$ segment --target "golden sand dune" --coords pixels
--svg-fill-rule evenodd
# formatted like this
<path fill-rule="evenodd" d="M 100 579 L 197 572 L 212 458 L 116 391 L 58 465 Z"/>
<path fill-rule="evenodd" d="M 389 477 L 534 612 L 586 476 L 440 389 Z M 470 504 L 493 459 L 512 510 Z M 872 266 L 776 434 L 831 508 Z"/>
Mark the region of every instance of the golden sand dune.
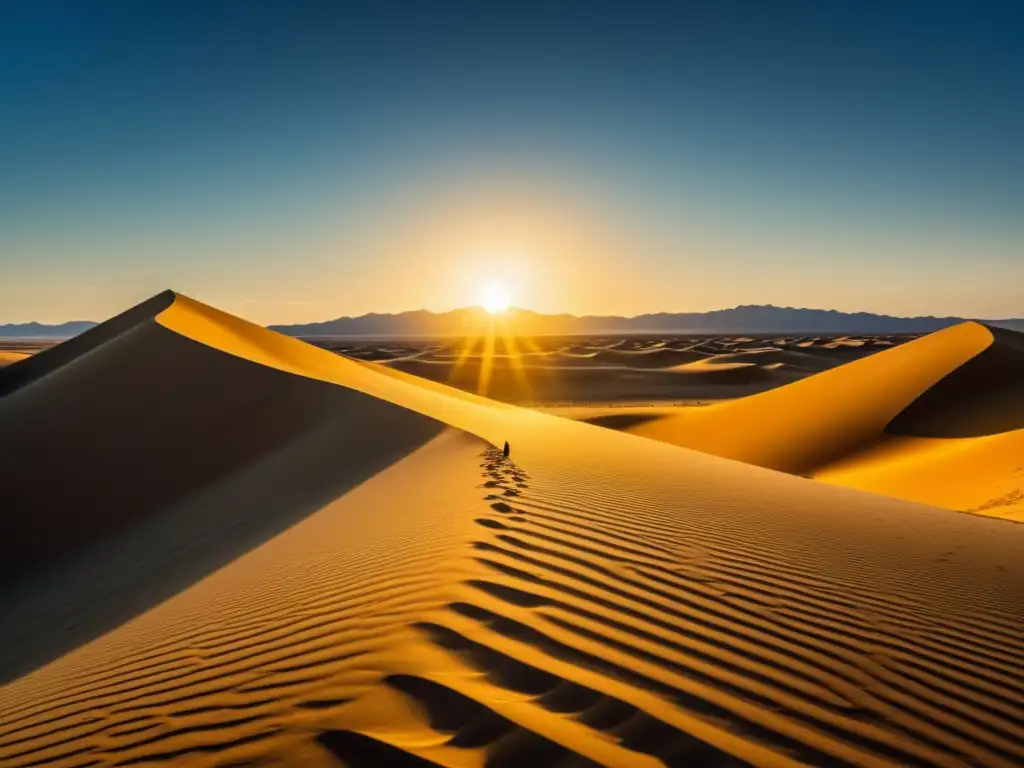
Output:
<path fill-rule="evenodd" d="M 105 481 L 65 475 L 64 508 L 23 490 L 5 519 L 31 508 L 59 523 L 84 512 L 108 526 L 99 540 L 73 542 L 44 574 L 19 573 L 0 603 L 0 646 L 8 673 L 22 648 L 101 621 L 96 608 L 134 598 L 133 614 L 0 687 L 0 764 L 5 766 L 186 765 L 490 766 L 1013 766 L 1024 758 L 1024 526 L 836 488 L 669 445 L 464 395 L 288 340 L 179 296 L 168 296 L 132 316 L 135 324 L 79 342 L 79 355 L 42 355 L 0 402 L 0 435 L 7 456 L 21 442 L 34 454 L 19 467 L 43 481 L 82 460 Z M 166 574 L 212 538 L 244 543 L 168 595 Z M 63 433 L 93 432 L 97 456 L 41 451 Z M 6 427 L 26 408 L 43 417 L 45 406 L 58 412 L 12 439 Z M 145 495 L 176 482 L 164 505 Z M 89 402 L 75 390 L 116 391 Z M 491 446 L 505 439 L 512 444 L 511 460 Z M 114 521 L 108 509 L 138 510 Z M 249 526 L 266 514 L 279 524 Z"/>
<path fill-rule="evenodd" d="M 1024 460 L 1020 459 L 1024 438 L 1024 342 L 1020 334 L 969 322 L 767 392 L 701 409 L 681 409 L 664 416 L 619 425 L 633 433 L 786 472 L 804 474 L 831 483 L 864 489 L 951 508 L 1019 518 L 1024 494 Z"/>
<path fill-rule="evenodd" d="M 266 473 L 302 471 L 310 504 L 369 473 L 440 430 L 440 424 L 376 398 L 247 363 L 166 329 L 157 320 L 129 317 L 86 333 L 66 345 L 82 352 L 72 359 L 63 344 L 8 369 L 8 394 L 0 400 L 4 462 L 2 472 L 5 505 L 21 512 L 0 518 L 0 577 L 58 558 L 117 527 L 178 502 L 191 502 L 197 493 L 260 463 Z M 344 461 L 352 476 L 342 478 L 334 461 L 316 471 L 310 461 L 331 442 L 349 444 L 359 435 L 360 449 Z M 184 317 L 189 300 L 168 295 L 143 306 L 143 315 L 163 309 L 165 319 Z M 292 497 L 274 503 L 262 498 L 270 516 L 300 500 Z M 119 329 L 118 322 L 136 322 L 130 329 Z M 51 472 L 59 482 L 44 481 Z"/>
<path fill-rule="evenodd" d="M 709 383 L 740 385 L 756 384 L 770 381 L 781 373 L 779 368 L 762 365 L 752 361 L 745 355 L 719 355 L 710 358 L 673 367 L 670 371 L 681 376 L 690 376 L 697 380 Z"/>
<path fill-rule="evenodd" d="M 800 473 L 828 482 L 956 509 L 1018 519 L 1024 518 L 1024 463 L 1019 458 L 1024 440 L 1024 344 L 1018 333 L 966 323 L 772 391 L 698 411 L 688 409 L 663 417 L 616 425 L 642 435 L 789 472 Z"/>
<path fill-rule="evenodd" d="M 988 327 L 993 342 L 971 360 L 955 369 L 918 397 L 886 426 L 885 433 L 862 449 L 816 470 L 813 477 L 830 483 L 849 486 L 951 508 L 1024 521 L 1024 337 L 1019 333 Z"/>
<path fill-rule="evenodd" d="M 983 325 L 966 323 L 767 392 L 702 409 L 688 410 L 670 418 L 638 425 L 636 433 L 769 468 L 800 474 L 839 458 L 880 435 L 887 425 L 933 384 L 992 344 L 992 335 Z"/>
<path fill-rule="evenodd" d="M 955 509 L 1024 521 L 1024 428 L 990 436 L 951 439 L 898 436 L 885 436 L 862 450 L 816 470 L 813 477 L 824 482 L 851 487 Z"/>
<path fill-rule="evenodd" d="M 781 365 L 798 370 L 810 372 L 818 372 L 832 367 L 832 362 L 823 356 L 772 346 L 745 350 L 714 356 L 711 360 L 723 362 L 744 362 L 753 363 L 764 367 L 768 366 Z"/>

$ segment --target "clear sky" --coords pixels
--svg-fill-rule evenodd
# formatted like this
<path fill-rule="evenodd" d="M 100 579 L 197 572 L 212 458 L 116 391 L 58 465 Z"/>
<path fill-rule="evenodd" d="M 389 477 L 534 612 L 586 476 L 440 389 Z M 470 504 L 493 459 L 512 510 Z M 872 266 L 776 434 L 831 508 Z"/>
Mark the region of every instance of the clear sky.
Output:
<path fill-rule="evenodd" d="M 506 283 L 515 303 L 541 311 L 604 314 L 705 310 L 749 303 L 996 318 L 1024 314 L 1024 2 L 869 2 L 515 2 L 196 2 L 7 0 L 0 4 L 0 322 L 102 319 L 168 286 L 258 322 L 300 322 L 355 314 L 470 305 L 489 279 Z"/>

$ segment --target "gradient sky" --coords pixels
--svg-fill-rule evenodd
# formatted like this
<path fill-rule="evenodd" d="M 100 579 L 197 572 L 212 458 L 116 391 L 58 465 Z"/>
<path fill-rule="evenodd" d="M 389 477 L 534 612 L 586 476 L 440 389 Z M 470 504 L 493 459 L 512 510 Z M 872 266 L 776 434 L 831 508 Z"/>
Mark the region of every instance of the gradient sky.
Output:
<path fill-rule="evenodd" d="M 8 0 L 0 4 L 0 322 L 102 319 L 168 286 L 258 322 L 296 322 L 424 307 L 439 310 L 476 303 L 480 285 L 493 277 L 508 283 L 516 304 L 543 311 L 603 314 L 704 310 L 749 303 L 996 318 L 1024 313 L 1024 2 L 968 2 L 519 2 L 505 6 L 480 2 L 64 2 Z"/>

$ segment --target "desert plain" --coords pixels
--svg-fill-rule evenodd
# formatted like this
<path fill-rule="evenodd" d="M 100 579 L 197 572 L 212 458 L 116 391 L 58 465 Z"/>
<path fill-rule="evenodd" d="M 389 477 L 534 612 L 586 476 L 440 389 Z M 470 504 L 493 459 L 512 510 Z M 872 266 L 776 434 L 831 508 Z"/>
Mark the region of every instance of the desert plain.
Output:
<path fill-rule="evenodd" d="M 1024 762 L 1024 364 L 1024 335 L 969 321 L 926 336 L 517 338 L 497 320 L 473 339 L 292 339 L 168 291 L 74 338 L 52 346 L 21 342 L 0 351 L 0 766 L 487 766 L 1015 766 Z"/>

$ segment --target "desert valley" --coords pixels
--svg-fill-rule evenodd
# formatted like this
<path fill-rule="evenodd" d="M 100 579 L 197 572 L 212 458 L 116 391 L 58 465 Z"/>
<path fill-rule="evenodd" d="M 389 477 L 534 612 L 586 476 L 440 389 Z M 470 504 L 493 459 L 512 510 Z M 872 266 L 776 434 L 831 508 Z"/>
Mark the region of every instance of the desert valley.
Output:
<path fill-rule="evenodd" d="M 0 17 L 0 768 L 1022 768 L 1024 762 L 1024 2 L 965 2 L 427 2 L 6 0 Z"/>
<path fill-rule="evenodd" d="M 1024 527 L 1024 390 L 1022 335 L 970 322 L 918 336 L 532 338 L 511 349 L 492 333 L 477 340 L 295 340 L 180 295 L 167 292 L 59 345 L 9 344 L 0 371 L 2 601 L 0 612 L 0 764 L 7 766 L 179 765 L 440 766 L 1015 766 L 1024 761 Z"/>

